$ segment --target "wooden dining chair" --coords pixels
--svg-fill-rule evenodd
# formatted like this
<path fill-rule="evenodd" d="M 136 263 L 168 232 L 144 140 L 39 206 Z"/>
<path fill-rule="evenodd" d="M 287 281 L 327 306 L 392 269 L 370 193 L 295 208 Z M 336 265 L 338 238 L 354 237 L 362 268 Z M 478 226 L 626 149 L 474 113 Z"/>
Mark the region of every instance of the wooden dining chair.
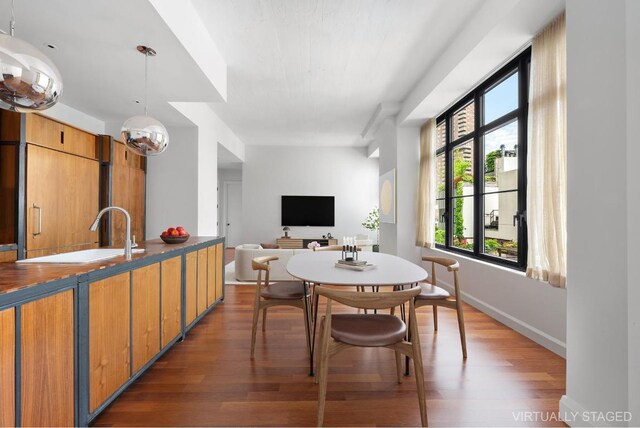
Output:
<path fill-rule="evenodd" d="M 467 359 L 467 352 L 462 300 L 460 292 L 460 287 L 458 278 L 459 264 L 455 259 L 423 256 L 422 261 L 431 262 L 431 279 L 429 284 L 421 284 L 421 292 L 415 299 L 415 307 L 432 306 L 433 310 L 433 315 L 434 331 L 438 331 L 438 307 L 440 306 L 456 310 L 462 348 L 463 358 Z M 454 286 L 454 291 L 455 295 L 451 296 L 449 292 L 437 286 L 436 277 L 436 265 L 445 266 L 447 270 L 453 274 Z"/>
<path fill-rule="evenodd" d="M 352 346 L 359 347 L 383 347 L 391 349 L 395 352 L 397 379 L 398 383 L 402 383 L 402 372 L 401 353 L 413 359 L 416 378 L 416 382 L 422 426 L 427 426 L 427 413 L 425 396 L 423 368 L 419 337 L 415 313 L 414 298 L 420 294 L 421 288 L 417 286 L 410 289 L 391 292 L 353 292 L 318 286 L 316 290 L 317 295 L 327 297 L 326 312 L 321 321 L 321 331 L 317 362 L 317 382 L 319 383 L 317 425 L 322 427 L 323 423 L 326 398 L 329 358 L 342 350 Z M 409 302 L 409 322 L 411 326 L 407 339 L 407 325 L 398 317 L 385 314 L 332 314 L 332 300 L 350 307 L 361 309 L 389 309 Z"/>
<path fill-rule="evenodd" d="M 266 328 L 267 308 L 274 306 L 290 306 L 302 309 L 304 314 L 305 330 L 307 338 L 307 351 L 310 352 L 310 334 L 309 317 L 310 311 L 309 292 L 305 284 L 299 281 L 292 281 L 271 283 L 269 279 L 271 267 L 270 262 L 278 260 L 279 256 L 265 256 L 252 259 L 252 269 L 258 271 L 253 318 L 251 349 L 251 358 L 254 358 L 257 327 L 259 315 L 261 309 L 263 313 L 262 324 L 262 331 L 264 332 Z M 262 277 L 263 271 L 265 274 L 263 283 Z"/>

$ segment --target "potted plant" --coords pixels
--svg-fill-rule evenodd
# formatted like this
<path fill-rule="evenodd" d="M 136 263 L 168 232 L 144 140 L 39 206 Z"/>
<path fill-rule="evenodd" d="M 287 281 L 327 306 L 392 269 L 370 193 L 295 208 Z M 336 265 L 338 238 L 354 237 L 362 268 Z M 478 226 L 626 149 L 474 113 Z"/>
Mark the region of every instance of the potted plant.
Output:
<path fill-rule="evenodd" d="M 373 252 L 379 252 L 379 209 L 376 205 L 368 215 L 362 225 L 365 229 L 376 232 L 376 242 L 373 246 Z"/>

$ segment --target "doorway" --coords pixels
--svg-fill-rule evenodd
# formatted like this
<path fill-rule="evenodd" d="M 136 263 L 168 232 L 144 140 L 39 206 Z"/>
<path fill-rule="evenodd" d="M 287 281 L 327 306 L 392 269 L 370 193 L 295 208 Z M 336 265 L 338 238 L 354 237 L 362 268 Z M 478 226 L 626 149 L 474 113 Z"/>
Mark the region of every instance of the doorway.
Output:
<path fill-rule="evenodd" d="M 242 222 L 242 181 L 228 181 L 224 183 L 224 200 L 223 204 L 224 208 L 224 228 L 227 247 L 234 247 L 241 244 Z"/>

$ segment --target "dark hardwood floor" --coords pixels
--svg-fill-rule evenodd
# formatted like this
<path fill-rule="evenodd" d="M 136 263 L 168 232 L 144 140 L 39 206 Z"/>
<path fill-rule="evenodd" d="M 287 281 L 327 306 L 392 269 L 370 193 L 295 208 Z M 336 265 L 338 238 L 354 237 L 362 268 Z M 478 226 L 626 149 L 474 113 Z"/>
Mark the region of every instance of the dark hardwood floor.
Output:
<path fill-rule="evenodd" d="M 95 421 L 96 426 L 314 426 L 316 419 L 317 387 L 308 375 L 304 328 L 301 311 L 293 308 L 273 308 L 269 310 L 266 333 L 258 332 L 255 361 L 249 358 L 254 286 L 227 286 L 225 300 L 189 332 L 184 342 L 178 344 L 164 356 Z M 558 402 L 565 390 L 565 360 L 473 308 L 467 305 L 465 314 L 469 359 L 462 359 L 455 312 L 443 309 L 439 310 L 439 331 L 434 335 L 430 307 L 419 311 L 420 333 L 422 343 L 429 422 L 431 426 L 465 426 L 564 425 L 554 421 L 516 420 L 517 412 L 545 412 L 541 417 L 548 419 L 551 411 L 557 416 Z M 396 383 L 393 352 L 385 349 L 350 349 L 332 358 L 330 365 L 325 426 L 419 426 L 420 422 L 414 376 L 407 378 L 401 386 Z M 229 251 L 225 262 L 233 261 L 233 253 Z"/>

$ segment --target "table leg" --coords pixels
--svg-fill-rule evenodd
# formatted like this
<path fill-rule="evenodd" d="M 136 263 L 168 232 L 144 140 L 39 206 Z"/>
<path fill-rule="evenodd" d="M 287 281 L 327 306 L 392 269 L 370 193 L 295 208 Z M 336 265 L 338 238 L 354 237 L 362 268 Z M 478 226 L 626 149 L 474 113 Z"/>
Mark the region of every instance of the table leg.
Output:
<path fill-rule="evenodd" d="M 315 337 L 315 329 L 316 331 L 315 322 L 315 318 L 311 316 L 313 315 L 312 304 L 310 299 L 315 299 L 315 293 L 312 294 L 310 290 L 307 297 L 307 290 L 311 289 L 311 285 L 305 281 L 303 283 L 305 295 L 304 302 L 304 310 L 306 315 L 307 321 L 305 327 L 305 331 L 307 338 L 307 350 L 309 354 L 309 376 L 314 376 L 313 367 L 313 356 Z M 313 327 L 313 336 L 312 333 L 312 325 Z"/>

